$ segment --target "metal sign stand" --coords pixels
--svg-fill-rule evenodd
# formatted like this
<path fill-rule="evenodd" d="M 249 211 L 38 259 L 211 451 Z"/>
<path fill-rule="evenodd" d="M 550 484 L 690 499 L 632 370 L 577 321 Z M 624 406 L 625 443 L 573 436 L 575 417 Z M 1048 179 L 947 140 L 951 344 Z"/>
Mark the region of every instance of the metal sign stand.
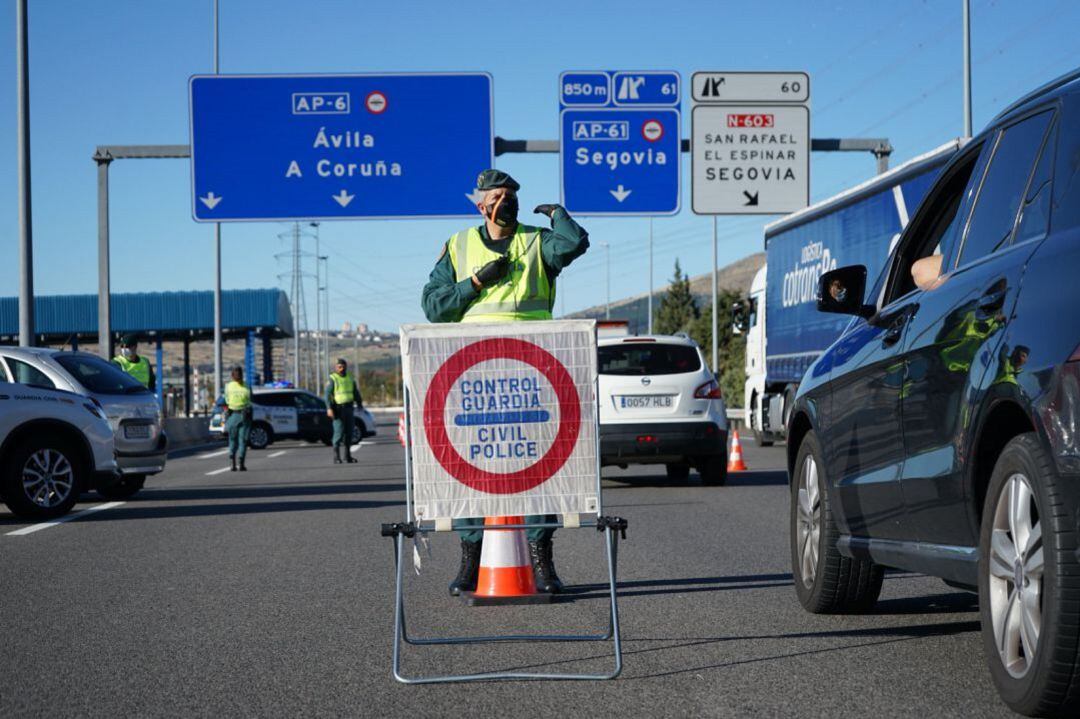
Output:
<path fill-rule="evenodd" d="M 616 678 L 622 671 L 622 658 L 617 601 L 617 563 L 619 538 L 625 539 L 627 520 L 603 515 L 599 451 L 596 458 L 596 475 L 598 504 L 596 520 L 568 522 L 564 519 L 551 523 L 531 523 L 491 527 L 498 530 L 513 529 L 591 527 L 604 534 L 606 550 L 610 603 L 609 624 L 603 633 L 580 635 L 539 635 L 517 634 L 486 636 L 437 637 L 415 637 L 408 634 L 406 623 L 403 583 L 406 539 L 438 531 L 452 531 L 454 527 L 438 527 L 432 522 L 414 520 L 412 490 L 410 388 L 407 382 L 404 386 L 406 490 L 406 522 L 382 524 L 381 536 L 394 538 L 395 584 L 395 605 L 392 674 L 397 681 L 407 684 L 424 684 L 509 679 L 607 680 Z M 614 665 L 610 672 L 593 674 L 525 672 L 506 671 L 456 675 L 406 676 L 401 667 L 402 642 L 416 646 L 473 644 L 507 642 L 584 642 L 613 640 Z M 594 416 L 597 439 L 599 435 L 599 411 Z M 470 527 L 487 531 L 488 527 Z"/>

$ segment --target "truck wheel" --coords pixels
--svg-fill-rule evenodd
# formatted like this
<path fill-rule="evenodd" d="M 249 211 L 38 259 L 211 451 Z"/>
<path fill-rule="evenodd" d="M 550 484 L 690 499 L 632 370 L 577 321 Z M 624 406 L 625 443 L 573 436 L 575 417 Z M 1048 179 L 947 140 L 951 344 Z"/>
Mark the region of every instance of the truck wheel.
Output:
<path fill-rule="evenodd" d="M 124 475 L 114 482 L 100 486 L 96 488 L 97 493 L 104 498 L 109 499 L 129 499 L 139 492 L 145 485 L 146 475 Z"/>
<path fill-rule="evenodd" d="M 38 520 L 56 518 L 69 512 L 74 505 L 85 482 L 86 469 L 74 449 L 62 440 L 42 437 L 29 439 L 13 450 L 6 465 L 2 469 L 3 498 L 5 503 L 14 514 L 20 517 Z"/>
<path fill-rule="evenodd" d="M 699 472 L 703 484 L 709 486 L 722 486 L 726 483 L 727 475 L 727 458 L 726 454 L 704 457 L 699 465 Z"/>
<path fill-rule="evenodd" d="M 665 466 L 668 479 L 675 482 L 685 482 L 689 479 L 690 467 L 688 464 L 666 464 Z"/>
<path fill-rule="evenodd" d="M 754 392 L 751 401 L 751 406 L 749 410 L 750 415 L 747 425 L 751 428 L 755 444 L 759 447 L 772 447 L 774 443 L 772 439 L 767 439 L 768 436 L 760 426 L 760 422 L 756 418 L 761 417 L 760 406 L 760 397 Z"/>
<path fill-rule="evenodd" d="M 830 613 L 867 610 L 875 604 L 880 593 L 883 579 L 883 568 L 868 560 L 851 559 L 840 555 L 837 546 L 838 532 L 827 489 L 828 485 L 820 446 L 812 430 L 807 433 L 800 447 L 791 484 L 790 535 L 793 579 L 799 601 L 807 611 L 814 613 Z"/>
<path fill-rule="evenodd" d="M 980 533 L 980 558 L 978 568 L 978 590 L 983 642 L 991 675 L 1002 700 L 1013 710 L 1026 715 L 1075 716 L 1080 705 L 1080 667 L 1076 663 L 1076 649 L 1080 636 L 1080 561 L 1077 557 L 1078 533 L 1069 518 L 1074 514 L 1049 456 L 1043 450 L 1033 432 L 1010 439 L 995 465 L 984 504 Z"/>
<path fill-rule="evenodd" d="M 273 435 L 272 429 L 268 425 L 263 422 L 257 422 L 250 428 L 248 439 L 248 446 L 253 449 L 260 450 L 264 449 L 271 443 Z"/>

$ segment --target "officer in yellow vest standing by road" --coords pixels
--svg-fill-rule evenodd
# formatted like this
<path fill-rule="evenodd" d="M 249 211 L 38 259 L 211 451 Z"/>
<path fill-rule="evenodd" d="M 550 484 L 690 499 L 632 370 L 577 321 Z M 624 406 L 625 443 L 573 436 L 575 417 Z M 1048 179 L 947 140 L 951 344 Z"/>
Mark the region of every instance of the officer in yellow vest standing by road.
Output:
<path fill-rule="evenodd" d="M 589 245 L 587 232 L 577 224 L 561 206 L 553 204 L 538 205 L 533 211 L 551 218 L 551 230 L 521 224 L 517 221 L 519 184 L 505 172 L 489 169 L 479 174 L 476 187 L 483 195 L 477 206 L 485 224 L 458 232 L 447 241 L 423 291 L 422 304 L 426 316 L 430 322 L 502 322 L 552 319 L 556 278 L 566 266 L 586 251 Z M 546 592 L 558 592 L 563 588 L 553 566 L 552 529 L 529 529 L 527 533 L 538 588 Z M 461 532 L 462 556 L 458 575 L 449 586 L 451 595 L 476 589 L 483 532 L 476 529 Z M 552 522 L 555 517 L 527 516 L 526 523 Z M 483 518 L 461 521 L 475 528 L 483 525 Z"/>
<path fill-rule="evenodd" d="M 355 421 L 354 416 L 354 404 L 362 404 L 362 399 L 354 378 L 348 370 L 346 360 L 339 358 L 336 364 L 336 371 L 331 374 L 325 390 L 325 398 L 328 406 L 327 415 L 333 419 L 333 434 L 334 464 L 342 463 L 342 446 L 345 462 L 350 463 L 358 462 L 351 454 L 351 443 Z"/>
<path fill-rule="evenodd" d="M 133 333 L 123 336 L 120 343 L 119 354 L 113 358 L 113 362 L 126 372 L 152 391 L 156 391 L 156 379 L 154 371 L 147 358 L 138 355 L 137 349 L 137 338 Z"/>
<path fill-rule="evenodd" d="M 225 426 L 228 436 L 228 445 L 232 471 L 246 471 L 245 461 L 248 439 L 252 423 L 253 410 L 250 388 L 243 383 L 243 369 L 238 366 L 231 370 L 231 381 L 227 383 L 225 388 L 226 422 Z"/>

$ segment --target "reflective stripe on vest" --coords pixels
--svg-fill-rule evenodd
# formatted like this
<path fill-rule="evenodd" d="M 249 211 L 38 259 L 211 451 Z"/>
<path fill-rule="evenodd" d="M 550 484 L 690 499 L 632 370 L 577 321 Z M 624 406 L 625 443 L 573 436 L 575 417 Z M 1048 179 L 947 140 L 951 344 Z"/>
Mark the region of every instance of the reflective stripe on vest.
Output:
<path fill-rule="evenodd" d="M 354 400 L 354 391 L 353 393 L 354 379 L 349 371 L 343 376 L 335 372 L 330 374 L 330 378 L 334 386 L 333 399 L 335 404 L 344 405 L 352 404 Z"/>
<path fill-rule="evenodd" d="M 501 283 L 481 289 L 479 297 L 467 307 L 461 322 L 481 322 L 539 320 L 552 319 L 551 310 L 554 300 L 554 287 L 548 279 L 543 266 L 539 228 L 519 224 L 509 243 L 506 254 L 512 262 L 509 274 Z M 489 249 L 484 243 L 478 228 L 473 227 L 455 234 L 449 241 L 449 252 L 458 282 L 469 279 L 476 270 L 502 255 Z"/>
<path fill-rule="evenodd" d="M 122 370 L 130 375 L 145 386 L 149 388 L 150 378 L 150 366 L 148 360 L 140 355 L 138 360 L 134 362 L 123 356 L 119 355 L 113 359 L 119 365 Z"/>
<path fill-rule="evenodd" d="M 251 392 L 249 388 L 238 382 L 234 381 L 230 381 L 226 386 L 225 391 L 226 404 L 230 410 L 237 411 L 245 409 L 251 406 Z"/>

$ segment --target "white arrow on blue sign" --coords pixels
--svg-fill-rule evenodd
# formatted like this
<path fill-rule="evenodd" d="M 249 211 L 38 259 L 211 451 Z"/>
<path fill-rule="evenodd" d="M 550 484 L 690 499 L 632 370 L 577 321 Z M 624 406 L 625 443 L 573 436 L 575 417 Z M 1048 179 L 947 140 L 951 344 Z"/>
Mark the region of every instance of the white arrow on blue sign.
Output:
<path fill-rule="evenodd" d="M 676 214 L 680 207 L 681 181 L 681 152 L 680 81 L 678 72 L 565 72 L 560 77 L 560 136 L 562 204 L 572 213 L 586 215 L 622 215 L 643 216 Z"/>
<path fill-rule="evenodd" d="M 193 215 L 197 222 L 373 218 L 475 217 L 475 206 L 469 198 L 479 173 L 493 164 L 492 78 L 486 73 L 390 74 L 248 76 L 235 75 L 195 76 L 190 79 Z"/>

